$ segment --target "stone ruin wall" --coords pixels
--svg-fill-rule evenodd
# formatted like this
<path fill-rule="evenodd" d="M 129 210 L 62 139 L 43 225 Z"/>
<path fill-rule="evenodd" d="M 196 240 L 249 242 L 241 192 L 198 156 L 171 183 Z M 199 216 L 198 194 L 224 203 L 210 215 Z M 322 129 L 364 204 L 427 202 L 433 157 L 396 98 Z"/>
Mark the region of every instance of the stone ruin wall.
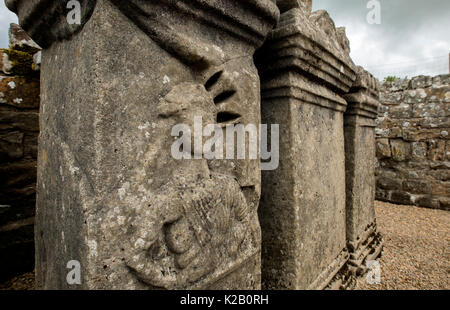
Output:
<path fill-rule="evenodd" d="M 450 210 L 450 75 L 442 75 L 434 77 L 421 76 L 384 83 L 381 88 L 379 114 L 377 120 L 376 138 L 377 144 L 377 166 L 376 170 L 377 182 L 376 197 L 380 200 L 407 205 L 413 205 L 430 208 Z"/>
<path fill-rule="evenodd" d="M 7 0 L 8 7 L 18 14 L 29 35 L 44 48 L 41 62 L 29 63 L 32 69 L 41 69 L 41 128 L 38 157 L 36 234 L 36 288 L 71 289 L 65 278 L 67 262 L 76 258 L 82 265 L 82 288 L 95 289 L 203 288 L 212 289 L 352 289 L 356 278 L 367 271 L 366 262 L 380 256 L 382 244 L 374 213 L 375 179 L 375 120 L 378 101 L 378 86 L 374 78 L 362 68 L 355 66 L 349 56 L 349 43 L 343 28 L 337 28 L 326 11 L 311 12 L 311 0 L 249 1 L 248 5 L 224 6 L 222 2 L 197 0 L 195 7 L 188 1 L 134 2 L 135 8 L 114 0 L 82 0 L 83 25 L 69 26 L 59 18 L 66 8 L 54 2 L 42 20 L 30 20 L 40 5 L 24 0 Z M 219 123 L 238 118 L 242 124 L 260 123 L 280 123 L 280 168 L 259 173 L 259 161 L 197 161 L 177 162 L 170 158 L 167 137 L 171 124 L 188 122 L 198 113 L 206 120 Z M 36 151 L 29 156 L 20 155 L 20 144 L 2 138 L 7 153 L 19 149 L 6 156 L 8 163 L 26 159 L 36 165 Z M 34 113 L 33 130 L 22 133 L 37 136 L 37 103 L 24 112 L 8 101 L 2 107 L 2 113 Z M 8 118 L 6 136 L 20 129 L 14 120 Z M 141 16 L 145 12 L 165 12 L 163 21 L 160 14 Z M 115 20 L 115 27 L 110 27 L 109 20 Z M 35 169 L 30 175 L 34 182 Z"/>
<path fill-rule="evenodd" d="M 33 270 L 34 266 L 34 221 L 36 197 L 37 142 L 39 131 L 40 82 L 39 77 L 39 48 L 18 25 L 12 24 L 10 30 L 10 45 L 8 49 L 0 49 L 0 267 L 0 282 L 21 273 Z"/>

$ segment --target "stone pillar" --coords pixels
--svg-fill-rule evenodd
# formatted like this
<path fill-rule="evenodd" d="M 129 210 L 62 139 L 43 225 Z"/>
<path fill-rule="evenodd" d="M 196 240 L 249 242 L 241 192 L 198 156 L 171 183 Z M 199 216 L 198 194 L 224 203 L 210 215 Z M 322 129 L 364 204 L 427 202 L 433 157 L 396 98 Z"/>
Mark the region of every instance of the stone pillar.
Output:
<path fill-rule="evenodd" d="M 213 123 L 221 127 L 236 123 L 244 124 L 260 124 L 260 100 L 259 79 L 252 56 L 278 20 L 279 10 L 272 0 L 245 1 L 165 0 L 157 1 L 81 0 L 81 24 L 67 24 L 66 14 L 73 14 L 64 1 L 40 1 L 6 0 L 8 7 L 17 13 L 21 24 L 36 42 L 44 48 L 41 67 L 42 87 L 38 172 L 36 229 L 36 257 L 37 287 L 45 289 L 77 288 L 92 289 L 260 289 L 260 229 L 257 213 L 260 191 L 260 160 L 206 160 L 197 145 L 190 154 L 204 159 L 177 160 L 170 154 L 174 139 L 171 135 L 174 125 L 182 123 L 191 128 L 195 117 L 202 117 L 204 125 Z M 67 264 L 71 259 L 81 263 L 81 285 L 69 285 L 66 280 Z"/>
<path fill-rule="evenodd" d="M 345 130 L 346 172 L 346 192 L 347 200 L 346 213 L 347 223 L 346 228 L 347 242 L 350 253 L 349 265 L 355 274 L 360 274 L 366 270 L 366 262 L 377 258 L 381 252 L 382 246 L 381 236 L 377 231 L 374 205 L 376 185 L 375 180 L 376 149 L 375 142 L 375 132 L 379 93 L 378 84 L 374 77 L 362 68 L 358 66 L 357 75 L 357 80 L 345 98 L 348 104 L 348 108 L 344 116 Z"/>
<path fill-rule="evenodd" d="M 282 1 L 280 21 L 277 28 L 271 33 L 256 58 L 262 81 L 262 123 L 280 124 L 280 167 L 276 170 L 262 172 L 262 196 L 259 214 L 262 228 L 263 246 L 263 287 L 267 289 L 317 289 L 345 287 L 348 279 L 344 273 L 349 254 L 346 249 L 345 219 L 345 164 L 343 116 L 346 109 L 346 102 L 342 97 L 349 89 L 355 79 L 354 66 L 349 56 L 348 42 L 342 30 L 336 30 L 333 22 L 325 11 L 311 12 L 311 1 Z"/>

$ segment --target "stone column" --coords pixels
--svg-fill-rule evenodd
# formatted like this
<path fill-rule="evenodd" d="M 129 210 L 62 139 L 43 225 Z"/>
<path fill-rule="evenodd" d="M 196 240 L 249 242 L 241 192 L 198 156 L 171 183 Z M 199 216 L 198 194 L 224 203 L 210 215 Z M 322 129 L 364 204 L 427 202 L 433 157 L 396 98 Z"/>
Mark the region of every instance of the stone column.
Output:
<path fill-rule="evenodd" d="M 41 132 L 39 143 L 36 229 L 36 257 L 37 287 L 43 289 L 79 288 L 90 289 L 260 289 L 260 228 L 257 216 L 258 203 L 261 190 L 259 160 L 205 160 L 201 144 L 188 154 L 203 159 L 177 160 L 170 154 L 174 139 L 171 135 L 174 125 L 182 123 L 191 128 L 195 117 L 202 117 L 204 125 L 212 123 L 222 127 L 228 124 L 260 124 L 260 101 L 259 78 L 253 62 L 253 54 L 277 21 L 280 12 L 272 0 L 245 1 L 167 0 L 156 1 L 80 0 L 81 24 L 67 24 L 66 15 L 76 13 L 77 8 L 66 9 L 67 1 L 44 1 L 6 0 L 8 7 L 18 14 L 21 25 L 44 50 L 42 55 Z M 68 262 L 73 260 L 81 263 L 81 285 L 69 285 L 66 279 Z"/>
<path fill-rule="evenodd" d="M 354 66 L 349 56 L 348 42 L 342 30 L 336 30 L 333 22 L 325 11 L 311 12 L 311 1 L 280 1 L 281 17 L 278 26 L 269 36 L 256 58 L 262 81 L 262 123 L 280 124 L 280 167 L 276 170 L 262 172 L 262 195 L 260 213 L 263 241 L 263 287 L 267 289 L 319 289 L 345 287 L 348 280 L 344 272 L 349 253 L 346 249 L 345 220 L 345 164 L 343 116 L 347 105 L 342 95 L 347 93 L 355 78 Z"/>
<path fill-rule="evenodd" d="M 346 229 L 347 241 L 350 254 L 350 262 L 351 270 L 356 274 L 360 274 L 366 270 L 366 262 L 377 258 L 381 252 L 382 246 L 381 236 L 377 231 L 374 205 L 376 188 L 375 177 L 376 150 L 375 141 L 375 120 L 377 116 L 379 90 L 377 82 L 373 76 L 362 68 L 358 66 L 357 79 L 350 91 L 345 97 L 348 107 L 344 117 L 345 128 L 346 172 L 346 195 L 347 199 L 346 214 L 347 222 Z"/>

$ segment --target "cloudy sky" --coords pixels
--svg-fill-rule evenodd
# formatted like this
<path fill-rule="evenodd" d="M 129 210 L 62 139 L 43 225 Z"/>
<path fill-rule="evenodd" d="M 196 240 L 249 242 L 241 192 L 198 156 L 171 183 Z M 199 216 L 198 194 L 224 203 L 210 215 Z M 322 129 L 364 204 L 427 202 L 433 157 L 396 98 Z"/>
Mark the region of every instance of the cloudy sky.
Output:
<path fill-rule="evenodd" d="M 371 10 L 367 8 L 368 0 L 313 0 L 313 10 L 326 9 L 334 20 L 337 26 L 345 26 L 351 43 L 352 57 L 356 64 L 363 66 L 380 78 L 387 75 L 406 76 L 410 77 L 421 74 L 435 75 L 436 74 L 449 73 L 450 33 L 450 0 L 378 0 L 381 4 L 381 24 L 369 24 L 366 17 Z M 4 0 L 0 0 L 0 47 L 8 47 L 8 36 L 7 31 L 10 22 L 17 22 L 17 18 L 7 10 L 4 4 Z"/>
<path fill-rule="evenodd" d="M 410 77 L 421 74 L 431 75 L 449 73 L 450 33 L 450 0 L 378 0 L 381 4 L 381 24 L 369 24 L 366 19 L 367 15 L 371 10 L 367 8 L 368 0 L 313 0 L 313 10 L 326 9 L 334 20 L 337 26 L 345 26 L 351 43 L 351 55 L 355 63 L 363 66 L 379 77 L 387 75 L 406 76 Z"/>
<path fill-rule="evenodd" d="M 6 7 L 4 3 L 4 0 L 0 0 L 0 48 L 4 48 L 8 46 L 8 34 L 9 24 L 13 22 L 17 24 L 17 18 L 15 14 L 9 11 Z"/>

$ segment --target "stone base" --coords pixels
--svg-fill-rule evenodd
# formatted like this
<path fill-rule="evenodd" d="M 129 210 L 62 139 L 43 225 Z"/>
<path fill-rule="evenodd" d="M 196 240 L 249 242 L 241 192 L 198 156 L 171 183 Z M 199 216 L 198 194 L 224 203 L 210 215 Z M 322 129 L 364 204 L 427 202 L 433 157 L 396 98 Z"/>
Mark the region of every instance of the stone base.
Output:
<path fill-rule="evenodd" d="M 333 261 L 317 278 L 308 288 L 308 290 L 341 289 L 349 281 L 350 275 L 347 270 L 346 264 L 350 258 L 349 253 L 347 249 L 343 249 L 342 251 Z"/>
<path fill-rule="evenodd" d="M 348 267 L 348 263 L 339 270 L 339 271 L 333 278 L 331 282 L 325 287 L 325 290 L 353 290 L 356 285 L 356 279 L 355 277 L 349 269 Z"/>
<path fill-rule="evenodd" d="M 359 238 L 359 240 L 353 241 L 348 241 L 348 247 L 350 251 L 350 256 L 348 266 L 349 270 L 355 277 L 359 277 L 365 274 L 368 270 L 366 264 L 368 261 L 377 259 L 381 254 L 383 246 L 383 241 L 381 235 L 377 230 L 376 222 L 371 223 L 365 231 Z"/>
<path fill-rule="evenodd" d="M 237 263 L 231 268 L 225 272 L 216 275 L 213 281 L 211 276 L 208 283 L 201 284 L 194 287 L 188 288 L 191 289 L 226 290 L 261 290 L 261 253 L 259 252 Z"/>

